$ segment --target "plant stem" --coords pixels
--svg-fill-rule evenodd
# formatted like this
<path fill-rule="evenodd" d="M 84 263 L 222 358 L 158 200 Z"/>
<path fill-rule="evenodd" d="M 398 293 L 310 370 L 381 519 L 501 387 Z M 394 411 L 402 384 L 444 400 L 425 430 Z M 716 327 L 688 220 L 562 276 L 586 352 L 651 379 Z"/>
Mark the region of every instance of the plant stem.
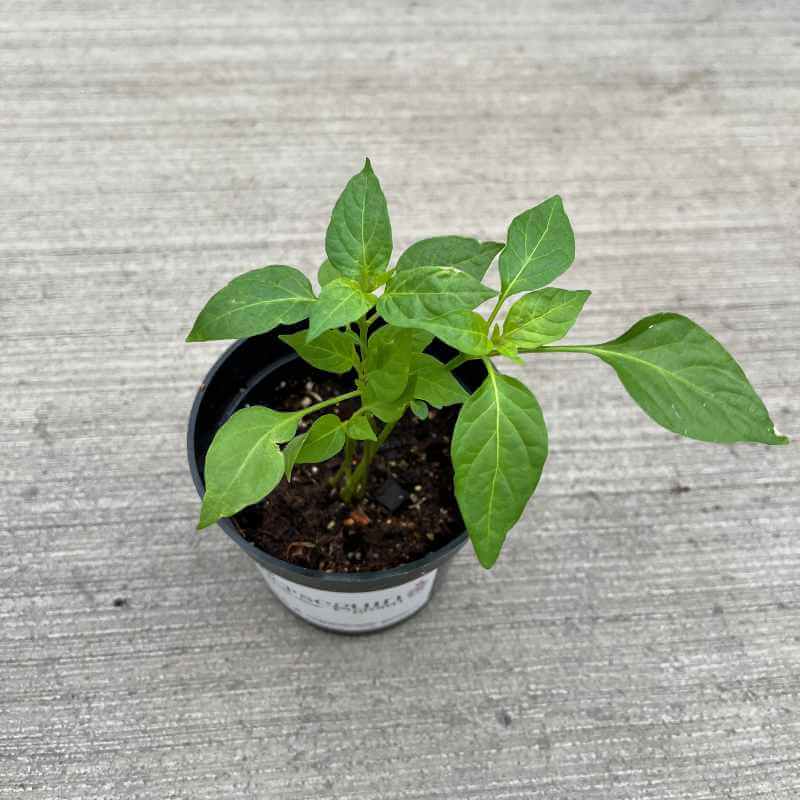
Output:
<path fill-rule="evenodd" d="M 445 368 L 452 371 L 462 364 L 470 360 L 478 358 L 478 356 L 471 356 L 461 353 L 454 357 L 449 361 L 445 364 Z"/>
<path fill-rule="evenodd" d="M 487 328 L 491 328 L 491 326 L 500 311 L 503 304 L 507 298 L 506 294 L 502 293 L 498 296 L 498 300 L 487 321 Z"/>
<path fill-rule="evenodd" d="M 301 417 L 315 412 L 348 399 L 350 399 L 361 395 L 360 390 L 356 390 L 325 400 L 301 410 L 302 411 L 297 412 Z"/>
<path fill-rule="evenodd" d="M 353 472 L 346 480 L 340 494 L 343 501 L 349 505 L 362 497 L 367 487 L 369 467 L 378 451 L 388 438 L 397 423 L 396 421 L 385 425 L 375 442 L 365 441 L 361 460 Z"/>

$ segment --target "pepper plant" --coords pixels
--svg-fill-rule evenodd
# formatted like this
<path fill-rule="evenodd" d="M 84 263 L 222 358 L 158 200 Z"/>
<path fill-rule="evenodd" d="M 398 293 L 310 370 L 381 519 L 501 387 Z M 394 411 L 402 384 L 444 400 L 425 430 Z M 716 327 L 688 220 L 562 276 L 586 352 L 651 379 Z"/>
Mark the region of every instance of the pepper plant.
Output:
<path fill-rule="evenodd" d="M 783 444 L 789 440 L 776 433 L 766 408 L 731 355 L 704 329 L 679 313 L 656 313 L 639 321 L 617 338 L 599 344 L 553 345 L 571 329 L 590 293 L 548 286 L 571 266 L 574 256 L 574 234 L 560 198 L 555 196 L 513 218 L 504 244 L 460 236 L 439 236 L 413 243 L 391 267 L 392 233 L 386 200 L 368 159 L 363 169 L 350 180 L 334 206 L 325 241 L 327 258 L 319 269 L 319 295 L 299 269 L 277 264 L 241 274 L 211 298 L 197 319 L 187 341 L 243 338 L 267 332 L 282 324 L 309 322 L 301 331 L 279 337 L 310 365 L 333 373 L 353 375 L 353 390 L 289 413 L 254 405 L 235 412 L 216 434 L 206 457 L 205 490 L 198 527 L 202 528 L 264 498 L 299 464 L 324 461 L 345 451 L 335 480 L 345 503 L 356 504 L 367 489 L 369 465 L 399 419 L 408 411 L 425 420 L 429 408 L 461 404 L 451 443 L 456 498 L 477 555 L 484 568 L 494 565 L 507 533 L 521 515 L 540 478 L 548 451 L 548 436 L 540 406 L 530 388 L 493 365 L 495 356 L 520 362 L 523 356 L 566 352 L 591 354 L 611 366 L 634 401 L 656 422 L 674 433 L 707 442 Z M 457 366 L 471 359 L 482 359 L 488 374 L 480 387 L 470 396 L 452 373 Z M 347 420 L 327 412 L 297 436 L 301 418 L 355 397 L 359 407 Z M 447 364 L 424 352 L 435 336 L 459 352 Z M 499 253 L 500 292 L 481 283 Z M 474 309 L 491 299 L 495 302 L 486 319 Z M 497 320 L 510 302 L 502 323 Z"/>

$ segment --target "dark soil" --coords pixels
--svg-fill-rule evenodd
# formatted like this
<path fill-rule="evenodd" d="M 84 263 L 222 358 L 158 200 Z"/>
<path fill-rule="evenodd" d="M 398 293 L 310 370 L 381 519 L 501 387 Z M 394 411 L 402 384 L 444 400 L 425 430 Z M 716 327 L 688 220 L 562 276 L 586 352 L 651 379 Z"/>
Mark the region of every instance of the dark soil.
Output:
<path fill-rule="evenodd" d="M 407 412 L 372 462 L 366 497 L 352 508 L 345 505 L 329 481 L 341 464 L 342 454 L 325 463 L 296 465 L 290 483 L 284 479 L 266 499 L 239 512 L 233 519 L 244 538 L 270 554 L 295 565 L 331 572 L 360 572 L 387 569 L 411 562 L 447 544 L 465 529 L 454 498 L 452 468 L 449 455 L 450 438 L 459 408 L 451 407 L 438 411 L 431 408 L 428 420 L 422 421 Z M 292 410 L 353 389 L 349 381 L 328 376 L 318 380 L 288 380 L 279 386 L 280 399 L 271 403 L 273 409 Z M 393 512 L 377 501 L 388 478 L 396 480 L 410 496 L 402 507 Z M 358 407 L 352 400 L 319 413 L 335 412 L 344 420 Z M 315 417 L 309 416 L 298 432 L 305 430 Z"/>

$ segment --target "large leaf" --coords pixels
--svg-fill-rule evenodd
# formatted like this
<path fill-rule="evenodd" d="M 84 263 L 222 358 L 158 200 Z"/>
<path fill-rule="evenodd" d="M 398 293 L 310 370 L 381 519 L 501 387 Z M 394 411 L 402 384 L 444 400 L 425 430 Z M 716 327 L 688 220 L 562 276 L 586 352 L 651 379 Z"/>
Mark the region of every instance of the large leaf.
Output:
<path fill-rule="evenodd" d="M 549 287 L 525 295 L 515 302 L 510 308 L 504 324 L 502 342 L 511 342 L 517 346 L 532 349 L 563 338 L 575 322 L 590 294 L 587 290 L 572 291 Z"/>
<path fill-rule="evenodd" d="M 496 561 L 508 531 L 520 517 L 539 480 L 548 452 L 547 432 L 539 405 L 532 393 L 522 384 L 513 378 L 496 373 L 492 368 L 480 387 L 463 405 L 454 430 L 451 451 L 455 474 L 456 497 L 479 561 L 488 569 Z"/>
<path fill-rule="evenodd" d="M 279 338 L 288 344 L 307 362 L 315 367 L 329 372 L 341 374 L 346 373 L 354 367 L 356 359 L 353 339 L 345 333 L 337 330 L 326 331 L 311 342 L 307 342 L 307 330 L 303 330 L 296 333 L 280 335 Z"/>
<path fill-rule="evenodd" d="M 453 266 L 471 275 L 478 280 L 482 279 L 494 258 L 503 247 L 503 243 L 489 242 L 482 243 L 473 238 L 458 236 L 442 236 L 422 240 L 411 245 L 401 256 L 396 265 L 398 271 L 420 266 Z"/>
<path fill-rule="evenodd" d="M 568 269 L 574 258 L 575 249 L 573 231 L 564 210 L 561 197 L 555 196 L 524 212 L 514 219 L 508 229 L 507 243 L 500 255 L 499 266 L 502 293 L 504 297 L 518 292 L 534 290 L 545 286 Z"/>
<path fill-rule="evenodd" d="M 300 414 L 277 412 L 259 405 L 238 410 L 217 432 L 207 453 L 204 472 L 206 490 L 203 498 L 198 528 L 204 528 L 221 518 L 230 516 L 267 495 L 279 482 L 283 473 L 283 459 L 276 443 L 288 441 L 294 436 Z"/>
<path fill-rule="evenodd" d="M 786 444 L 787 437 L 777 434 L 767 410 L 736 361 L 708 332 L 684 316 L 672 313 L 662 313 L 643 318 L 616 340 L 593 346 L 555 346 L 547 349 L 591 353 L 612 366 L 630 395 L 652 419 L 672 432 L 703 441 L 727 443 L 742 442 L 758 442 L 768 444 Z"/>
<path fill-rule="evenodd" d="M 350 180 L 335 205 L 326 235 L 326 252 L 331 265 L 344 275 L 358 281 L 363 288 L 368 290 L 374 288 L 377 277 L 388 265 L 392 250 L 392 234 L 386 201 L 379 182 L 372 169 L 369 159 L 366 159 L 364 169 Z"/>
<path fill-rule="evenodd" d="M 387 322 L 407 327 L 414 323 L 438 318 L 452 311 L 473 309 L 496 293 L 465 272 L 454 267 L 420 266 L 394 273 L 388 283 L 385 291 L 378 302 L 378 311 Z"/>
<path fill-rule="evenodd" d="M 291 440 L 283 450 L 284 470 L 287 480 L 291 479 L 291 474 L 295 464 L 308 463 L 315 463 L 327 460 L 340 451 L 345 444 L 345 432 L 343 424 L 335 414 L 327 414 L 318 418 L 307 432 Z"/>
<path fill-rule="evenodd" d="M 448 345 L 469 355 L 487 355 L 493 348 L 488 336 L 488 326 L 486 320 L 474 311 L 459 310 L 447 313 L 421 321 L 407 320 L 399 315 L 392 320 L 393 324 L 400 326 L 418 327 L 432 334 Z"/>
<path fill-rule="evenodd" d="M 322 289 L 318 299 L 311 309 L 307 341 L 312 342 L 326 330 L 337 328 L 352 322 L 360 318 L 371 308 L 375 301 L 374 296 L 362 290 L 358 283 L 346 278 L 338 278 L 325 285 Z"/>
<path fill-rule="evenodd" d="M 425 401 L 436 408 L 464 402 L 468 395 L 466 391 L 442 362 L 430 355 L 422 353 L 416 353 L 412 358 L 411 368 L 409 377 L 413 382 L 413 397 Z"/>
<path fill-rule="evenodd" d="M 271 330 L 281 323 L 296 323 L 308 317 L 315 299 L 310 282 L 299 270 L 289 266 L 274 265 L 247 272 L 237 277 L 212 297 L 200 313 L 187 339 L 191 342 L 224 339 L 235 339 L 249 337 Z"/>

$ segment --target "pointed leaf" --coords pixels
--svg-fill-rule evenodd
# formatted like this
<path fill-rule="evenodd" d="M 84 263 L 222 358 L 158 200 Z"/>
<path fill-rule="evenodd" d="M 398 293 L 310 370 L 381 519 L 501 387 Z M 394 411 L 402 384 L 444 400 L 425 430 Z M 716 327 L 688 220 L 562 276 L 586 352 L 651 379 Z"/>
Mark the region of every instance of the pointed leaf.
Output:
<path fill-rule="evenodd" d="M 305 433 L 297 436 L 287 443 L 282 452 L 284 472 L 285 477 L 287 481 L 291 481 L 292 473 L 298 455 L 305 441 L 307 434 Z"/>
<path fill-rule="evenodd" d="M 588 290 L 572 291 L 549 287 L 525 295 L 515 302 L 510 308 L 504 324 L 502 343 L 512 342 L 518 347 L 532 349 L 563 338 L 574 324 L 590 294 Z"/>
<path fill-rule="evenodd" d="M 520 517 L 539 480 L 548 452 L 547 433 L 539 404 L 531 392 L 516 379 L 496 373 L 490 368 L 488 376 L 479 388 L 463 405 L 454 430 L 451 451 L 455 474 L 455 490 L 458 503 L 479 560 L 484 567 L 490 568 L 497 559 L 508 531 Z"/>
<path fill-rule="evenodd" d="M 507 243 L 500 255 L 499 264 L 502 291 L 504 296 L 524 291 L 534 290 L 547 285 L 569 268 L 574 258 L 574 236 L 560 197 L 555 196 L 517 216 L 512 222 L 508 230 Z"/>
<path fill-rule="evenodd" d="M 742 442 L 758 442 L 768 444 L 786 444 L 788 438 L 776 433 L 766 408 L 738 364 L 722 345 L 700 326 L 683 316 L 672 313 L 661 313 L 642 319 L 616 340 L 593 346 L 564 346 L 574 351 L 595 354 L 612 367 L 633 399 L 655 421 L 670 431 L 702 441 L 727 443 Z"/>
<path fill-rule="evenodd" d="M 214 295 L 200 313 L 186 341 L 201 341 L 244 338 L 267 332 L 282 323 L 296 323 L 308 317 L 315 299 L 310 283 L 303 273 L 291 266 L 275 265 L 250 271 L 233 279 L 229 284 Z"/>
<path fill-rule="evenodd" d="M 363 291 L 356 282 L 346 278 L 340 278 L 332 281 L 323 288 L 318 299 L 311 309 L 307 342 L 312 342 L 325 331 L 345 325 L 358 319 L 366 313 L 375 303 L 374 296 Z"/>
<path fill-rule="evenodd" d="M 414 380 L 413 397 L 424 401 L 436 408 L 464 402 L 469 395 L 444 364 L 431 355 L 420 353 L 413 356 L 410 375 L 410 380 Z"/>
<path fill-rule="evenodd" d="M 293 439 L 283 451 L 285 475 L 289 480 L 294 464 L 315 463 L 327 460 L 340 451 L 345 444 L 345 433 L 343 424 L 335 414 L 327 414 L 318 418 L 306 433 Z"/>
<path fill-rule="evenodd" d="M 283 472 L 283 458 L 275 443 L 288 441 L 294 435 L 299 417 L 298 413 L 282 413 L 260 406 L 254 406 L 237 411 L 217 432 L 207 453 L 204 472 L 206 489 L 202 504 L 199 528 L 204 528 L 223 517 L 228 517 L 263 498 L 277 485 Z"/>
<path fill-rule="evenodd" d="M 377 441 L 377 437 L 369 420 L 365 415 L 360 414 L 351 418 L 346 424 L 346 433 L 349 438 L 356 440 L 364 440 Z"/>
<path fill-rule="evenodd" d="M 482 279 L 494 258 L 503 247 L 503 243 L 489 242 L 482 243 L 473 238 L 458 236 L 442 236 L 422 240 L 410 246 L 401 256 L 397 263 L 396 269 L 400 271 L 420 266 L 453 266 L 469 274 L 478 280 Z"/>
<path fill-rule="evenodd" d="M 307 330 L 303 330 L 296 333 L 280 335 L 279 338 L 295 350 L 306 362 L 319 369 L 334 373 L 341 374 L 348 372 L 353 368 L 356 362 L 354 343 L 352 337 L 345 333 L 337 330 L 326 331 L 311 342 L 307 341 Z"/>
<path fill-rule="evenodd" d="M 392 250 L 392 234 L 386 201 L 379 182 L 372 169 L 368 158 L 361 172 L 351 179 L 336 203 L 326 235 L 326 253 L 330 262 L 340 273 L 357 281 L 366 289 L 374 288 L 373 278 L 383 272 L 389 262 Z"/>

